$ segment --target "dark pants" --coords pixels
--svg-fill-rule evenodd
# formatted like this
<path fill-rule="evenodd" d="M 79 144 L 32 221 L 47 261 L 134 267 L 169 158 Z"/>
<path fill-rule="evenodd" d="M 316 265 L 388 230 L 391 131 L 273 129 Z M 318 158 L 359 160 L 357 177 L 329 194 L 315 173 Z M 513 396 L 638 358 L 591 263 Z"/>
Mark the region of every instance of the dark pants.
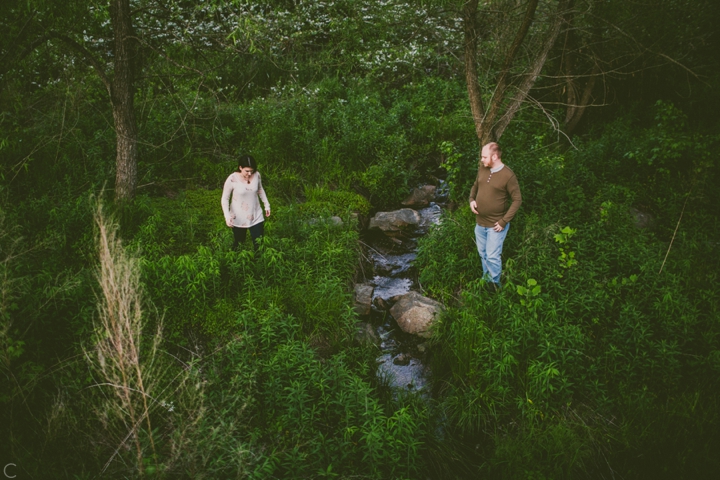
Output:
<path fill-rule="evenodd" d="M 234 239 L 233 249 L 237 249 L 239 245 L 245 241 L 247 232 L 249 229 L 251 236 L 252 241 L 255 249 L 257 248 L 257 239 L 263 235 L 264 231 L 264 221 L 259 223 L 248 228 L 236 227 L 232 227 Z"/>

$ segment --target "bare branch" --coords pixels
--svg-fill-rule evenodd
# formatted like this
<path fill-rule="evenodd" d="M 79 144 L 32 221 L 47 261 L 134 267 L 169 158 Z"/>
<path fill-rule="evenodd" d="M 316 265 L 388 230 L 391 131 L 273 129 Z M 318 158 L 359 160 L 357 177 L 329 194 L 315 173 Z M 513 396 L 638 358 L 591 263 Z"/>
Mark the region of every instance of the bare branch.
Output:
<path fill-rule="evenodd" d="M 0 60 L 0 65 L 6 65 L 10 64 L 8 56 L 15 51 L 15 46 L 25 35 L 26 29 L 34 17 L 37 12 L 33 12 L 23 26 L 18 34 L 10 43 L 7 48 L 6 52 Z"/>
<path fill-rule="evenodd" d="M 563 19 L 562 13 L 566 8 L 567 4 L 567 0 L 560 0 L 558 7 L 558 12 L 545 42 L 540 53 L 537 55 L 529 73 L 525 75 L 525 78 L 518 87 L 515 95 L 511 101 L 504 114 L 493 129 L 495 138 L 499 139 L 506 128 L 518 110 L 523 101 L 536 81 L 559 34 Z"/>
<path fill-rule="evenodd" d="M 59 39 L 79 53 L 93 67 L 103 83 L 109 95 L 112 95 L 111 82 L 99 60 L 87 49 L 69 36 L 55 32 L 51 32 L 46 35 L 45 40 L 53 38 Z"/>
<path fill-rule="evenodd" d="M 493 97 L 492 103 L 488 111 L 486 118 L 483 119 L 483 124 L 492 125 L 503 101 L 510 69 L 533 21 L 535 12 L 538 4 L 538 0 L 530 0 L 522 23 L 509 50 L 502 67 L 501 71 Z"/>
<path fill-rule="evenodd" d="M 670 62 L 682 68 L 707 86 L 711 86 L 707 82 L 703 81 L 700 76 L 691 69 L 673 58 L 663 53 L 655 51 L 644 45 L 633 36 L 628 33 L 624 30 L 613 23 L 609 22 L 605 19 L 601 18 L 602 21 L 622 35 L 636 44 L 638 48 L 645 52 L 664 58 Z"/>

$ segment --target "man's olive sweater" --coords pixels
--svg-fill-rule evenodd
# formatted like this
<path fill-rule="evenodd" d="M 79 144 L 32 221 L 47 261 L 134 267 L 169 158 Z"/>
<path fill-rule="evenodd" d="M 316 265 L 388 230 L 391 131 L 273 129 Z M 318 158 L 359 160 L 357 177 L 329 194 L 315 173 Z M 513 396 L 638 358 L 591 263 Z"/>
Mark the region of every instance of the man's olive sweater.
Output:
<path fill-rule="evenodd" d="M 505 165 L 498 171 L 492 174 L 491 169 L 480 165 L 476 178 L 471 190 L 469 201 L 476 201 L 478 213 L 476 219 L 477 224 L 483 227 L 492 227 L 497 223 L 504 228 L 514 217 L 522 202 L 521 193 L 517 179 L 513 171 Z M 511 198 L 512 202 L 508 209 L 508 203 Z"/>

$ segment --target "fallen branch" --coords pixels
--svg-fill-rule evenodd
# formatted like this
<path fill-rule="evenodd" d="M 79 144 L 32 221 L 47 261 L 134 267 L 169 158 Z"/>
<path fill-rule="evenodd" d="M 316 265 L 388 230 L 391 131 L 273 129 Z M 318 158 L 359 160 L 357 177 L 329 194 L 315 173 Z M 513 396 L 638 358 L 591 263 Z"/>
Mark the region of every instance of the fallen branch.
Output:
<path fill-rule="evenodd" d="M 669 254 L 676 235 L 686 206 L 687 202 L 690 197 L 690 195 L 692 188 L 691 189 L 687 196 L 685 201 L 678 221 L 672 238 L 667 251 L 664 259 L 658 274 L 659 275 L 661 274 Z"/>

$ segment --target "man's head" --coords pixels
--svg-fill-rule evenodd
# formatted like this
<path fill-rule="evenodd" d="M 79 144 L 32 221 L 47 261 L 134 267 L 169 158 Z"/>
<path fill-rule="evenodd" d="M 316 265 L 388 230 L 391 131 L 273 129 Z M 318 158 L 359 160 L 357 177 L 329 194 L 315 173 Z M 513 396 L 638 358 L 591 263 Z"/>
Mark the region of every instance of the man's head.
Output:
<path fill-rule="evenodd" d="M 488 168 L 493 168 L 502 164 L 501 157 L 501 150 L 498 144 L 494 142 L 491 142 L 483 146 L 481 153 L 481 161 L 484 166 Z"/>

